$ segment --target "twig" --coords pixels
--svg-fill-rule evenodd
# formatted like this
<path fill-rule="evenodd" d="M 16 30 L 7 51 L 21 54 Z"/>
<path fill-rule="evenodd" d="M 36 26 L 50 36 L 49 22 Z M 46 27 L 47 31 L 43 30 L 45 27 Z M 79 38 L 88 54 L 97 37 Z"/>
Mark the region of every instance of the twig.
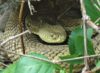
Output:
<path fill-rule="evenodd" d="M 22 26 L 23 28 L 22 16 L 23 18 L 23 10 L 25 2 L 26 1 L 22 0 L 21 7 L 20 7 L 19 20 L 19 25 L 20 27 L 19 28 L 21 34 L 23 31 Z M 21 38 L 21 43 L 23 51 L 24 55 L 25 53 L 25 49 L 23 40 L 23 36 L 19 37 Z"/>
<path fill-rule="evenodd" d="M 95 26 L 95 23 L 91 22 L 93 21 L 87 20 L 86 23 L 95 30 L 96 30 L 96 32 L 100 33 L 100 26 L 99 28 L 96 24 Z"/>
<path fill-rule="evenodd" d="M 56 63 L 63 62 L 71 61 L 78 60 L 86 58 L 91 58 L 100 56 L 100 54 L 96 54 L 98 55 L 92 55 L 84 56 L 73 58 L 67 59 L 56 61 Z"/>
<path fill-rule="evenodd" d="M 37 12 L 34 7 L 31 3 L 30 0 L 28 0 L 28 6 L 31 14 L 32 16 L 34 12 Z"/>
<path fill-rule="evenodd" d="M 94 5 L 99 12 L 100 12 L 100 8 L 96 5 L 98 4 L 94 4 Z"/>
<path fill-rule="evenodd" d="M 10 53 L 16 55 L 28 57 L 32 58 L 43 61 L 53 63 L 55 62 L 45 59 L 41 58 L 35 56 L 23 54 L 15 53 L 9 50 L 6 50 L 2 48 L 4 47 L 0 47 L 0 50 L 5 52 Z"/>
<path fill-rule="evenodd" d="M 100 6 L 100 0 L 97 0 L 98 5 Z"/>
<path fill-rule="evenodd" d="M 99 5 L 100 7 L 100 1 L 98 0 L 96 0 L 97 2 L 97 3 L 96 5 L 95 0 L 92 0 L 91 1 L 92 3 L 99 12 L 100 10 Z"/>
<path fill-rule="evenodd" d="M 67 12 L 74 6 L 74 4 L 70 6 L 63 12 L 56 18 L 59 19 Z"/>
<path fill-rule="evenodd" d="M 98 17 L 94 23 L 95 23 L 95 24 L 100 21 L 100 17 L 99 18 Z"/>
<path fill-rule="evenodd" d="M 86 73 L 87 69 L 86 65 L 84 68 L 83 68 L 81 73 Z"/>
<path fill-rule="evenodd" d="M 81 8 L 82 15 L 83 19 L 83 25 L 84 37 L 84 56 L 87 56 L 88 55 L 87 48 L 87 32 L 86 25 L 86 21 L 88 18 L 86 14 L 86 10 L 84 4 L 84 0 L 80 0 Z M 88 60 L 88 58 L 84 58 L 84 62 L 86 69 L 89 69 Z M 84 73 L 85 73 L 85 72 L 84 71 Z"/>
<path fill-rule="evenodd" d="M 3 63 L 1 61 L 0 64 L 6 67 L 7 67 L 9 66 Z"/>
<path fill-rule="evenodd" d="M 27 34 L 25 33 L 30 33 L 30 31 L 28 30 L 25 31 L 17 35 L 13 36 L 10 37 L 6 39 L 6 40 L 1 43 L 0 42 L 0 46 L 2 46 L 9 41 L 21 36 L 22 35 Z"/>
<path fill-rule="evenodd" d="M 94 73 L 99 70 L 100 70 L 100 67 L 97 67 L 93 69 L 92 68 L 91 72 Z"/>
<path fill-rule="evenodd" d="M 17 55 L 22 56 L 24 56 L 33 58 L 44 61 L 53 63 L 57 63 L 70 61 L 78 60 L 86 58 L 91 58 L 100 56 L 100 54 L 87 56 L 84 56 L 73 58 L 61 60 L 53 60 L 51 61 L 46 59 L 40 58 L 34 56 L 22 54 L 11 52 L 13 51 L 6 50 L 1 47 L 0 50 L 6 52 Z"/>

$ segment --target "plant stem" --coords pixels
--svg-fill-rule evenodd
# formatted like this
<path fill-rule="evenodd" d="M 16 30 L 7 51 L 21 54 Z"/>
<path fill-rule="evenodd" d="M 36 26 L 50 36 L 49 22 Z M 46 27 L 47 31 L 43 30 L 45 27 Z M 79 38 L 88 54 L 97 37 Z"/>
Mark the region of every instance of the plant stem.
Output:
<path fill-rule="evenodd" d="M 86 22 L 87 18 L 88 19 L 86 14 L 86 10 L 84 4 L 84 0 L 80 0 L 81 8 L 82 15 L 83 25 L 83 29 L 84 33 L 83 31 L 84 35 L 84 56 L 87 56 L 88 55 L 87 48 L 87 35 Z M 84 63 L 86 68 L 89 69 L 88 60 L 88 58 L 84 58 Z"/>
<path fill-rule="evenodd" d="M 25 1 L 23 0 L 22 0 L 20 9 L 19 18 L 19 24 L 20 28 L 19 26 L 20 32 L 21 34 L 23 31 L 22 27 L 23 27 L 22 17 L 23 15 L 23 10 Z M 23 36 L 19 37 L 21 38 L 21 43 L 23 51 L 23 54 L 25 54 L 25 48 L 23 40 Z"/>

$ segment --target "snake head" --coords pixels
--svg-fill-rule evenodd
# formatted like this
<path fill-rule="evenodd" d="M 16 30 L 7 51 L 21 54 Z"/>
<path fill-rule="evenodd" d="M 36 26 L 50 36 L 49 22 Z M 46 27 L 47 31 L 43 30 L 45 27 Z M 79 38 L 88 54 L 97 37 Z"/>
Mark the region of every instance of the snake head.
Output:
<path fill-rule="evenodd" d="M 45 41 L 43 42 L 52 43 L 61 43 L 65 41 L 66 39 L 66 33 L 64 28 L 60 25 L 59 24 L 55 25 L 51 25 L 47 23 L 42 23 L 42 24 L 39 22 L 35 22 L 37 23 L 33 22 L 30 24 L 29 25 L 29 21 L 27 27 L 32 33 L 33 33 L 39 36 L 41 40 Z M 32 23 L 33 23 L 33 24 L 32 25 Z"/>
<path fill-rule="evenodd" d="M 44 41 L 48 43 L 63 43 L 66 39 L 67 35 L 64 29 L 65 28 L 61 28 L 63 27 L 58 25 L 58 26 L 55 25 L 51 26 L 47 25 L 49 26 L 43 26 L 45 27 L 41 28 L 38 34 L 40 38 Z"/>

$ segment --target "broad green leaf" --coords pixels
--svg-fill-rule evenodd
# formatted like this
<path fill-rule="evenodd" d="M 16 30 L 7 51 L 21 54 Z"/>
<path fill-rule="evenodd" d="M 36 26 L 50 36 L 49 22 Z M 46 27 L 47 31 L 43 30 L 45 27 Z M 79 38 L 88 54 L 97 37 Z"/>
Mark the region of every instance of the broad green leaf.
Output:
<path fill-rule="evenodd" d="M 76 54 L 83 55 L 84 47 L 84 42 L 83 29 L 79 27 L 77 28 L 73 31 L 72 32 L 69 38 L 68 44 L 69 46 L 69 50 L 71 55 Z M 90 54 L 94 54 L 93 45 L 91 39 L 92 33 L 93 35 L 93 31 L 90 27 L 87 31 L 87 41 L 88 45 L 87 46 L 89 55 Z"/>
<path fill-rule="evenodd" d="M 75 40 L 75 46 L 76 52 L 75 53 L 80 55 L 84 55 L 84 37 L 82 36 L 77 36 Z M 92 41 L 91 40 L 87 38 L 87 46 L 88 54 L 90 55 L 95 53 L 93 47 Z"/>
<path fill-rule="evenodd" d="M 70 34 L 68 42 L 69 48 L 69 49 L 71 56 L 73 53 L 74 55 L 76 51 L 75 50 L 75 40 L 77 36 L 78 35 L 82 35 L 82 29 L 79 27 L 77 28 L 71 32 L 71 36 Z"/>
<path fill-rule="evenodd" d="M 100 19 L 100 11 L 96 8 L 95 4 L 96 5 L 99 7 L 100 10 L 100 7 L 97 2 L 97 0 L 84 0 L 86 9 L 87 14 L 89 15 L 93 22 L 97 20 L 99 17 Z M 100 25 L 100 20 L 98 22 Z"/>
<path fill-rule="evenodd" d="M 59 65 L 51 63 L 51 62 L 42 61 L 37 59 L 32 58 L 23 56 L 24 57 L 22 57 L 13 64 L 12 64 L 2 72 L 5 73 L 56 73 L 56 71 L 61 72 L 59 71 L 64 69 L 59 66 Z M 28 54 L 39 58 L 40 58 L 48 60 L 48 58 L 40 54 L 34 53 L 33 53 Z"/>
<path fill-rule="evenodd" d="M 69 38 L 69 42 L 68 42 L 70 54 L 69 58 L 73 58 L 81 56 L 85 55 L 84 54 L 84 42 L 83 29 L 79 27 L 77 28 L 73 31 L 72 32 Z M 89 55 L 95 54 L 93 47 L 92 41 L 91 38 L 93 31 L 92 29 L 88 28 L 87 31 L 87 46 L 88 50 L 87 48 L 88 52 Z M 74 64 L 77 63 L 81 63 L 84 61 L 80 60 L 73 60 L 75 61 L 71 61 L 69 62 Z M 68 59 L 68 55 L 67 57 L 63 58 L 64 59 Z"/>
<path fill-rule="evenodd" d="M 27 57 L 22 57 L 18 62 L 17 66 L 16 64 L 16 69 L 15 73 L 30 73 L 28 72 L 33 73 L 51 73 L 49 72 L 54 73 L 55 73 L 55 65 L 52 63 L 50 63 L 42 61 L 35 59 Z M 41 58 L 41 57 L 42 56 L 43 59 L 46 59 L 44 58 L 43 57 L 42 55 L 37 54 L 35 53 L 34 55 L 34 53 L 31 55 L 39 57 Z"/>
<path fill-rule="evenodd" d="M 22 57 L 18 62 L 16 66 L 16 70 L 15 73 L 55 73 L 56 71 L 56 65 L 52 63 L 47 62 L 35 59 L 27 57 Z M 47 58 L 42 55 L 34 53 L 33 53 L 30 55 L 36 56 L 40 58 L 47 59 Z"/>
<path fill-rule="evenodd" d="M 14 63 L 10 65 L 5 69 L 4 69 L 2 73 L 15 73 L 16 65 L 16 63 Z"/>

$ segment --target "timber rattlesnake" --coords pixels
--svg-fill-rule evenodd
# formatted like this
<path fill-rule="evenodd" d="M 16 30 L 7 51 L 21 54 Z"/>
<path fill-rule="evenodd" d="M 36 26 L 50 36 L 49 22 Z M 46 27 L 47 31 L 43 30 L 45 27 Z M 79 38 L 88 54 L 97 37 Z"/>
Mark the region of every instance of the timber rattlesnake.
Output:
<path fill-rule="evenodd" d="M 52 60 L 53 59 L 54 59 L 58 60 L 59 58 L 59 56 L 69 54 L 69 52 L 67 44 L 65 45 L 50 45 L 44 44 L 40 42 L 39 42 L 38 38 L 35 37 L 38 37 L 32 34 L 27 34 L 25 35 L 24 36 L 24 40 L 26 53 L 30 52 L 28 51 L 33 51 L 44 55 L 48 57 L 48 58 Z M 5 33 L 4 34 L 0 36 L 0 40 L 2 40 L 2 41 L 6 39 L 11 36 L 13 36 L 17 34 L 19 34 L 18 17 L 16 17 L 17 15 L 18 14 L 11 16 L 8 21 L 5 29 Z M 15 53 L 22 53 L 21 41 L 20 37 L 17 38 L 8 42 L 3 46 L 5 48 L 3 49 L 9 50 Z M 16 59 L 20 56 L 16 55 L 10 53 L 7 53 L 8 57 L 12 60 L 11 61 L 17 60 Z M 100 43 L 100 37 L 99 39 L 100 35 L 97 36 L 97 37 L 93 39 L 94 42 L 96 42 L 94 41 L 99 42 L 99 46 L 96 47 L 99 49 Z M 65 63 L 61 65 L 66 65 L 66 63 Z"/>

